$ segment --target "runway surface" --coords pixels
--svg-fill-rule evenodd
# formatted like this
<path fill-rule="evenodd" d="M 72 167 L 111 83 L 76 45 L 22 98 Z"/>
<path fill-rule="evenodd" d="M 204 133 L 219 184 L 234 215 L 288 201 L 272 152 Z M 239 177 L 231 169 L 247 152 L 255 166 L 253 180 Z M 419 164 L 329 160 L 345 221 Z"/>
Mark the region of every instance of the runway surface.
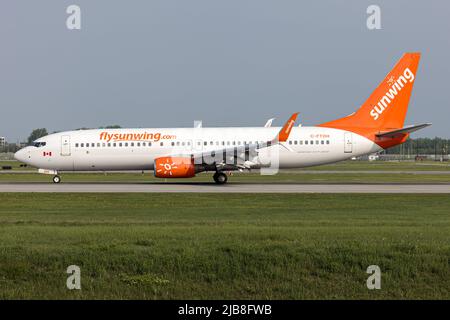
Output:
<path fill-rule="evenodd" d="M 166 184 L 162 183 L 130 183 L 126 184 L 120 183 L 63 183 L 59 184 L 45 183 L 2 183 L 0 186 L 0 192 L 44 192 L 67 193 L 131 193 L 135 192 L 142 193 L 174 193 L 179 192 L 198 193 L 450 193 L 450 184 L 261 184 L 239 183 L 232 183 L 224 185 L 216 185 L 213 183 L 186 183 L 182 184 L 170 183 Z"/>

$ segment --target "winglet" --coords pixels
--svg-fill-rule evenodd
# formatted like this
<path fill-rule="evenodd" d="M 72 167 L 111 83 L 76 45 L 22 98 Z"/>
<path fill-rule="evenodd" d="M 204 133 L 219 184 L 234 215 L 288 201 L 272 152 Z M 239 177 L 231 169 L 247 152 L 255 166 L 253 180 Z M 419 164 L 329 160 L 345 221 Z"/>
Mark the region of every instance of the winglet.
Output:
<path fill-rule="evenodd" d="M 268 119 L 268 120 L 264 126 L 266 128 L 271 127 L 273 120 L 275 120 L 275 118 L 270 118 L 272 119 Z"/>
<path fill-rule="evenodd" d="M 288 121 L 285 124 L 280 131 L 277 136 L 277 140 L 280 142 L 286 142 L 294 125 L 296 120 L 299 113 L 298 112 L 293 114 L 292 115 Z"/>

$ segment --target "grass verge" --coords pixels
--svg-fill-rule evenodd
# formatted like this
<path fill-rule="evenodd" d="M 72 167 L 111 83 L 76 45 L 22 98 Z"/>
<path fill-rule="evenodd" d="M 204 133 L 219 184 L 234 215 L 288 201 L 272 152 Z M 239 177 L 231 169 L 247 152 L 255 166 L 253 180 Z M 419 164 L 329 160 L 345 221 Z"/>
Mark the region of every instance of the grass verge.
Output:
<path fill-rule="evenodd" d="M 34 194 L 0 193 L 0 299 L 40 298 L 45 299 L 264 299 L 450 299 L 450 199 L 449 195 L 288 194 L 79 194 Z M 81 266 L 82 291 L 66 290 L 66 268 L 73 264 Z M 366 289 L 366 267 L 375 264 L 381 267 L 382 273 L 382 290 Z"/>

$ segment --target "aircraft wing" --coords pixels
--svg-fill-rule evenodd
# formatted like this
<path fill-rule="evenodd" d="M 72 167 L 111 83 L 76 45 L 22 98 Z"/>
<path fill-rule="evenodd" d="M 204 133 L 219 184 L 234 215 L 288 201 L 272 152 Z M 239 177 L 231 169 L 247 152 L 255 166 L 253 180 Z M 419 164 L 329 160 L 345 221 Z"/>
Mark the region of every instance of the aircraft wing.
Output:
<path fill-rule="evenodd" d="M 375 135 L 378 137 L 388 137 L 393 138 L 406 134 L 411 133 L 429 126 L 432 124 L 430 123 L 426 123 L 424 124 L 408 126 L 403 128 L 385 132 L 381 132 Z"/>
<path fill-rule="evenodd" d="M 220 161 L 215 162 L 214 164 L 216 168 L 221 169 L 226 167 L 229 168 L 231 163 L 232 167 L 240 169 L 249 168 L 249 160 L 257 156 L 259 150 L 275 145 L 280 144 L 280 142 L 286 142 L 294 125 L 298 115 L 298 113 L 294 113 L 285 124 L 278 133 L 272 140 L 236 146 L 204 151 L 190 154 L 189 156 L 194 159 L 194 163 L 199 164 L 205 163 L 210 165 L 212 159 L 216 159 L 216 155 L 219 155 Z M 290 150 L 288 147 L 283 145 L 286 149 Z"/>

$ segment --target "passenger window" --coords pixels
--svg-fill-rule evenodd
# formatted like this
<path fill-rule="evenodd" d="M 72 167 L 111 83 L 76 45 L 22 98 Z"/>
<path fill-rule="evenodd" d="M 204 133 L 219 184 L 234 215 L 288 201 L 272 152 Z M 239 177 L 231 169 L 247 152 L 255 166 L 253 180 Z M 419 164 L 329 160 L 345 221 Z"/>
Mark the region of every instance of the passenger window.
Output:
<path fill-rule="evenodd" d="M 175 143 L 173 142 L 171 142 L 171 146 L 175 146 Z"/>
<path fill-rule="evenodd" d="M 210 141 L 210 145 L 213 145 L 213 141 Z"/>
<path fill-rule="evenodd" d="M 327 139 L 326 144 L 330 144 L 330 141 L 328 140 Z"/>
<path fill-rule="evenodd" d="M 292 141 L 289 141 L 289 145 L 292 145 Z"/>
<path fill-rule="evenodd" d="M 102 147 L 105 147 L 106 145 L 106 143 L 102 143 Z"/>
<path fill-rule="evenodd" d="M 122 143 L 119 143 L 119 147 L 122 147 Z"/>
<path fill-rule="evenodd" d="M 130 145 L 132 147 L 134 147 L 134 142 L 131 142 Z"/>
<path fill-rule="evenodd" d="M 118 145 L 115 143 L 113 143 L 113 147 L 116 147 Z"/>
<path fill-rule="evenodd" d="M 185 146 L 185 142 L 182 142 L 182 146 Z"/>
<path fill-rule="evenodd" d="M 151 142 L 148 142 L 148 145 L 149 147 L 153 145 L 152 144 Z M 144 145 L 145 147 L 145 142 Z"/>
<path fill-rule="evenodd" d="M 294 144 L 297 145 L 298 143 L 297 139 L 296 141 L 295 139 Z"/>
<path fill-rule="evenodd" d="M 76 149 L 79 145 L 77 142 L 75 145 Z"/>
<path fill-rule="evenodd" d="M 305 143 L 307 146 L 309 142 L 307 141 L 309 140 L 305 140 Z"/>
<path fill-rule="evenodd" d="M 236 143 L 234 140 L 232 144 L 235 145 Z"/>
<path fill-rule="evenodd" d="M 143 142 L 142 145 L 144 148 L 146 146 L 146 142 Z M 149 145 L 150 145 L 150 144 L 149 143 Z"/>
<path fill-rule="evenodd" d="M 178 146 L 180 146 L 180 142 L 178 140 L 176 144 Z"/>
<path fill-rule="evenodd" d="M 321 144 L 323 145 L 324 144 L 324 140 L 321 140 Z"/>
<path fill-rule="evenodd" d="M 207 144 L 206 140 L 204 143 L 204 146 L 208 145 Z"/>
<path fill-rule="evenodd" d="M 160 146 L 163 146 L 164 145 L 163 142 L 160 142 Z"/>
<path fill-rule="evenodd" d="M 97 147 L 100 147 L 100 143 L 97 143 Z"/>
<path fill-rule="evenodd" d="M 108 143 L 107 146 L 110 147 L 111 147 L 111 143 Z"/>

